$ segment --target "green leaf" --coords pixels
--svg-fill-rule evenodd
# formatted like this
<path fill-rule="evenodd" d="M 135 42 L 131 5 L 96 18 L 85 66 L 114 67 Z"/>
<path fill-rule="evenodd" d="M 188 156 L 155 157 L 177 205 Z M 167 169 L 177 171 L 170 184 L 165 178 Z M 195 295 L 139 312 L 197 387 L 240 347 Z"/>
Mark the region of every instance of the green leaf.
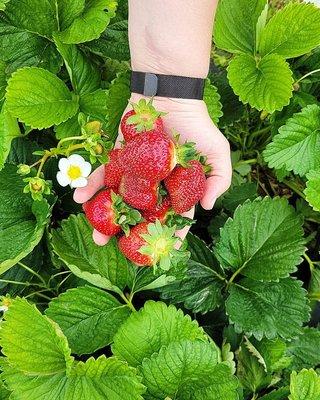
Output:
<path fill-rule="evenodd" d="M 0 60 L 0 100 L 2 100 L 5 95 L 5 91 L 7 84 L 6 67 L 6 63 Z"/>
<path fill-rule="evenodd" d="M 52 243 L 54 251 L 73 273 L 79 277 L 86 280 L 92 284 L 102 288 L 118 292 L 125 287 L 130 276 L 129 263 L 119 250 L 115 239 L 109 241 L 108 245 L 104 246 L 99 246 L 94 243 L 92 237 L 92 228 L 83 214 L 76 215 L 72 215 L 66 220 L 62 221 L 60 229 L 56 229 L 52 231 Z"/>
<path fill-rule="evenodd" d="M 11 143 L 13 139 L 21 135 L 18 123 L 16 118 L 13 118 L 7 110 L 5 104 L 4 104 L 1 111 L 0 116 L 0 171 L 4 166 L 5 162 L 10 151 Z"/>
<path fill-rule="evenodd" d="M 314 104 L 308 106 L 288 120 L 286 124 L 279 129 L 279 134 L 274 137 L 272 142 L 268 144 L 263 154 L 265 161 L 267 161 L 270 168 L 284 168 L 288 171 L 291 171 L 302 176 L 311 170 L 319 168 L 320 162 L 320 136 L 319 131 L 320 111 L 320 107 Z"/>
<path fill-rule="evenodd" d="M 238 400 L 237 390 L 238 384 L 237 379 L 232 375 L 228 366 L 224 364 L 218 364 L 219 360 L 219 355 L 217 349 L 212 343 L 208 343 L 197 341 L 183 341 L 176 343 L 171 343 L 166 347 L 162 347 L 159 353 L 154 355 L 149 359 L 145 359 L 140 370 L 143 377 L 143 382 L 147 389 L 146 399 L 157 399 L 162 400 L 166 398 L 170 398 L 178 400 L 219 400 L 223 398 L 225 400 Z"/>
<path fill-rule="evenodd" d="M 290 365 L 292 361 L 292 357 L 286 355 L 287 346 L 284 340 L 278 338 L 273 340 L 269 340 L 264 338 L 260 341 L 254 340 L 253 338 L 252 342 L 254 346 L 261 355 L 263 359 L 265 367 L 268 372 L 276 372 L 282 370 Z"/>
<path fill-rule="evenodd" d="M 260 397 L 259 398 L 258 400 L 288 400 L 289 390 L 287 387 L 284 387 L 277 390 L 275 390 L 271 392 L 264 396 Z"/>
<path fill-rule="evenodd" d="M 320 330 L 318 329 L 307 327 L 303 329 L 302 334 L 293 341 L 288 345 L 288 354 L 293 356 L 291 368 L 298 371 L 304 368 L 314 368 L 320 364 L 320 356 L 319 352 L 320 344 Z"/>
<path fill-rule="evenodd" d="M 222 105 L 220 101 L 220 96 L 218 92 L 216 87 L 212 84 L 211 85 L 210 79 L 206 79 L 206 81 L 204 91 L 204 95 L 203 99 L 206 103 L 209 115 L 212 120 L 214 124 L 218 124 L 219 120 L 219 118 L 223 115 L 222 110 Z"/>
<path fill-rule="evenodd" d="M 73 360 L 70 354 L 67 341 L 63 335 L 59 327 L 49 319 L 41 315 L 37 308 L 29 303 L 25 299 L 18 298 L 12 300 L 8 310 L 5 314 L 5 322 L 1 323 L 0 342 L 3 354 L 7 357 L 9 363 L 21 371 L 30 375 L 37 375 L 42 376 L 56 374 L 66 370 L 71 364 Z"/>
<path fill-rule="evenodd" d="M 8 81 L 7 94 L 6 96 L 8 109 L 10 113 L 21 121 L 34 128 L 41 129 L 46 128 L 65 121 L 74 115 L 78 109 L 78 102 L 72 95 L 63 81 L 48 71 L 40 68 L 30 67 L 17 70 Z"/>
<path fill-rule="evenodd" d="M 79 17 L 84 10 L 85 6 L 86 0 L 57 0 L 58 13 L 60 29 L 63 30 L 67 29 L 76 18 Z"/>
<path fill-rule="evenodd" d="M 320 398 L 320 378 L 314 370 L 308 370 L 304 369 L 298 373 L 294 371 L 291 375 L 290 380 L 290 391 L 289 400 L 315 400 Z"/>
<path fill-rule="evenodd" d="M 214 36 L 215 44 L 220 48 L 228 51 L 232 53 L 253 53 L 255 49 L 256 27 L 258 19 L 266 4 L 266 0 L 243 0 L 240 2 L 236 0 L 220 0 L 218 6 L 215 19 L 214 30 Z"/>
<path fill-rule="evenodd" d="M 128 103 L 130 96 L 130 82 L 128 73 L 120 73 L 111 83 L 110 87 L 108 91 L 107 102 L 106 129 L 111 139 L 115 140 L 118 135 L 118 129 L 122 115 Z"/>
<path fill-rule="evenodd" d="M 87 93 L 80 97 L 80 110 L 84 113 L 89 116 L 98 118 L 104 121 L 105 117 L 107 113 L 107 100 L 108 92 L 104 90 L 100 89 L 92 93 Z"/>
<path fill-rule="evenodd" d="M 0 241 L 1 245 L 0 250 L 0 274 L 6 271 L 31 252 L 40 241 L 48 221 L 49 211 L 49 205 L 45 200 L 33 202 L 30 196 L 23 193 L 23 188 L 25 184 L 17 173 L 17 167 L 12 165 L 7 165 L 0 173 Z"/>
<path fill-rule="evenodd" d="M 320 169 L 316 170 L 312 170 L 308 172 L 306 176 L 308 180 L 306 184 L 306 188 L 304 191 L 305 196 L 306 194 L 306 199 L 311 207 L 316 211 L 320 211 Z"/>
<path fill-rule="evenodd" d="M 95 65 L 85 55 L 76 45 L 68 45 L 63 43 L 57 38 L 55 38 L 55 42 L 60 53 L 64 60 L 75 93 L 80 94 L 90 93 L 100 88 L 101 82 L 100 73 Z"/>
<path fill-rule="evenodd" d="M 94 287 L 85 286 L 69 290 L 50 302 L 45 314 L 56 322 L 60 327 L 67 338 L 72 351 L 77 354 L 87 354 L 95 352 L 97 350 L 110 344 L 117 330 L 130 314 L 129 308 L 125 305 L 120 303 L 110 294 Z"/>
<path fill-rule="evenodd" d="M 162 346 L 166 346 L 173 342 L 177 342 L 181 340 L 199 340 L 206 341 L 206 335 L 198 325 L 196 321 L 192 321 L 188 315 L 185 317 L 181 310 L 177 310 L 173 305 L 167 306 L 161 302 L 147 301 L 142 309 L 137 312 L 132 314 L 120 328 L 114 338 L 114 343 L 112 347 L 113 353 L 119 358 L 127 361 L 129 365 L 136 366 L 140 364 L 145 357 L 149 357 L 154 353 L 159 351 Z"/>
<path fill-rule="evenodd" d="M 5 10 L 6 4 L 7 3 L 11 0 L 0 0 L 0 10 L 3 11 Z"/>
<path fill-rule="evenodd" d="M 249 335 L 253 335 L 260 341 L 264 336 L 270 339 L 280 336 L 286 339 L 292 339 L 301 333 L 301 327 L 303 323 L 309 319 L 309 308 L 307 304 L 306 291 L 301 288 L 301 282 L 289 278 L 283 279 L 278 282 L 260 282 L 245 278 L 237 284 L 230 286 L 230 294 L 226 302 L 226 311 L 237 332 L 244 332 Z"/>
<path fill-rule="evenodd" d="M 97 39 L 106 28 L 109 23 L 111 18 L 115 15 L 115 12 L 117 1 L 113 0 L 89 0 L 85 2 L 85 6 L 83 10 L 64 31 L 58 33 L 58 37 L 65 43 L 70 44 L 77 44 Z"/>
<path fill-rule="evenodd" d="M 66 121 L 61 123 L 61 124 L 55 126 L 54 129 L 56 136 L 57 139 L 62 139 L 67 137 L 76 136 L 80 135 L 81 131 L 81 128 L 78 119 L 78 114 L 77 114 Z"/>
<path fill-rule="evenodd" d="M 288 65 L 283 58 L 275 54 L 267 55 L 260 59 L 254 57 L 250 55 L 245 54 L 237 55 L 230 63 L 228 69 L 228 78 L 231 86 L 242 102 L 251 106 L 259 110 L 264 110 L 271 113 L 277 110 L 281 110 L 284 106 L 288 105 L 292 96 L 292 73 Z"/>
<path fill-rule="evenodd" d="M 227 192 L 223 198 L 222 203 L 225 208 L 229 211 L 234 212 L 238 205 L 243 204 L 247 199 L 254 200 L 257 196 L 257 187 L 256 183 L 248 182 L 244 183 L 233 187 Z"/>
<path fill-rule="evenodd" d="M 266 197 L 263 199 L 259 198 L 252 202 L 248 201 L 236 209 L 233 219 L 228 220 L 220 232 L 220 239 L 216 246 L 215 253 L 224 268 L 233 270 L 235 275 L 241 274 L 254 279 L 265 281 L 274 281 L 286 277 L 296 270 L 296 266 L 302 261 L 301 257 L 305 250 L 303 237 L 302 220 L 296 213 L 285 198 L 272 198 Z"/>
<path fill-rule="evenodd" d="M 58 22 L 56 16 L 56 0 L 26 0 L 21 2 L 21 0 L 10 0 L 6 6 L 5 14 L 12 25 L 37 34 L 50 38 L 53 32 L 58 29 Z"/>
<path fill-rule="evenodd" d="M 285 7 L 276 13 L 270 20 L 261 34 L 261 39 L 259 48 L 259 52 L 263 55 L 274 53 L 278 54 L 286 58 L 290 58 L 297 57 L 309 52 L 320 44 L 320 9 L 313 4 L 299 3 L 290 3 Z"/>

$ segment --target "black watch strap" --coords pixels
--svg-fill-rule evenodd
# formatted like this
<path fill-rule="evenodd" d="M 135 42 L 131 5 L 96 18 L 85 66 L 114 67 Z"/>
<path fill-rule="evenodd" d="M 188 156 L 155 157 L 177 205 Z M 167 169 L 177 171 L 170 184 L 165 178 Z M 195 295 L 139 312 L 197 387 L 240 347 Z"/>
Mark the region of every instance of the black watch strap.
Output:
<path fill-rule="evenodd" d="M 134 93 L 138 93 L 150 97 L 154 96 L 175 98 L 194 99 L 202 100 L 203 98 L 205 79 L 180 76 L 158 74 L 133 71 L 131 73 L 131 91 Z"/>

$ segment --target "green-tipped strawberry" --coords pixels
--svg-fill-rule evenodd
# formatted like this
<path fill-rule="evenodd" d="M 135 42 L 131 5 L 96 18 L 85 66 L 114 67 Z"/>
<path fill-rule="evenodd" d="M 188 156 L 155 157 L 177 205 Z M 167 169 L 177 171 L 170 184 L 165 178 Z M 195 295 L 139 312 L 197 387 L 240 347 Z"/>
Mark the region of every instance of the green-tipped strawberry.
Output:
<path fill-rule="evenodd" d="M 189 161 L 189 166 L 187 167 L 177 166 L 168 177 L 164 181 L 165 186 L 169 194 L 173 210 L 179 214 L 190 210 L 203 196 L 205 191 L 206 179 L 203 166 L 198 160 Z"/>
<path fill-rule="evenodd" d="M 111 189 L 107 189 L 100 192 L 92 199 L 83 204 L 83 209 L 90 224 L 98 231 L 106 235 L 111 236 L 117 235 L 122 230 L 128 235 L 130 225 L 135 225 L 141 220 L 141 216 L 138 211 L 133 209 L 123 202 L 122 198 L 118 195 L 114 193 Z"/>
<path fill-rule="evenodd" d="M 119 247 L 123 254 L 130 260 L 139 266 L 152 266 L 155 268 L 159 267 L 163 270 L 169 270 L 172 265 L 176 262 L 178 256 L 178 252 L 175 248 L 178 238 L 174 236 L 175 231 L 175 227 L 170 228 L 161 224 L 159 220 L 154 223 L 143 222 L 137 225 L 130 230 L 130 234 L 127 236 L 122 236 L 119 240 Z"/>
<path fill-rule="evenodd" d="M 161 116 L 166 114 L 156 110 L 152 104 L 151 99 L 148 103 L 145 99 L 141 99 L 138 104 L 132 103 L 133 110 L 128 111 L 124 116 L 121 121 L 120 128 L 125 140 L 125 141 L 129 141 L 140 133 L 142 132 L 153 131 L 158 134 L 162 134 L 164 130 L 163 123 Z"/>
<path fill-rule="evenodd" d="M 137 177 L 131 174 L 123 174 L 119 187 L 119 193 L 123 198 L 125 202 L 133 207 L 141 210 L 145 210 L 154 209 L 158 202 L 158 183 Z"/>
<path fill-rule="evenodd" d="M 121 167 L 126 174 L 132 174 L 141 178 L 159 182 L 167 177 L 177 164 L 186 165 L 191 160 L 199 158 L 199 155 L 196 150 L 193 143 L 186 143 L 183 145 L 176 145 L 167 135 L 158 135 L 156 132 L 150 131 L 137 136 L 127 143 L 123 149 L 120 158 L 119 156 Z"/>
<path fill-rule="evenodd" d="M 119 161 L 119 156 L 121 153 L 121 149 L 115 149 L 110 151 L 109 156 L 109 161 L 105 166 L 105 173 L 104 182 L 105 186 L 111 188 L 118 189 L 123 173 Z"/>
<path fill-rule="evenodd" d="M 165 222 L 170 211 L 171 205 L 169 198 L 170 197 L 164 197 L 161 202 L 161 203 L 156 204 L 156 205 L 153 209 L 147 210 L 146 210 L 141 213 L 144 219 L 149 222 L 154 222 L 158 219 L 161 223 Z"/>

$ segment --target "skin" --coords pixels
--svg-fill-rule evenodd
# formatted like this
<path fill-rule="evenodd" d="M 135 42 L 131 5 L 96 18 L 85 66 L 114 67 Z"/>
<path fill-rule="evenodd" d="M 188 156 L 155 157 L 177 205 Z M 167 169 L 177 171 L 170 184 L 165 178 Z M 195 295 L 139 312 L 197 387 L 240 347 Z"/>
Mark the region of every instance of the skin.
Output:
<path fill-rule="evenodd" d="M 165 74 L 205 78 L 208 74 L 209 66 L 214 16 L 218 0 L 129 0 L 129 36 L 132 70 Z M 212 209 L 217 198 L 223 194 L 230 186 L 232 173 L 229 143 L 209 117 L 205 103 L 199 100 L 177 99 L 155 97 L 153 104 L 157 109 L 168 113 L 164 118 L 164 125 L 167 132 L 171 134 L 174 128 L 180 135 L 180 142 L 190 141 L 195 142 L 198 150 L 207 157 L 207 161 L 212 167 L 211 175 L 207 180 L 205 194 L 201 201 L 202 207 L 207 210 Z M 103 165 L 90 176 L 88 186 L 84 188 L 78 188 L 74 194 L 74 200 L 79 203 L 83 203 L 93 196 L 103 185 Z M 94 230 L 93 237 L 98 246 L 106 244 L 109 238 Z M 130 102 L 138 102 L 143 96 L 133 93 L 128 106 L 125 112 L 131 109 Z M 176 233 L 182 240 L 188 232 L 188 227 Z M 194 214 L 194 208 L 184 215 L 192 218 Z M 121 132 L 119 132 L 118 143 L 122 138 Z"/>

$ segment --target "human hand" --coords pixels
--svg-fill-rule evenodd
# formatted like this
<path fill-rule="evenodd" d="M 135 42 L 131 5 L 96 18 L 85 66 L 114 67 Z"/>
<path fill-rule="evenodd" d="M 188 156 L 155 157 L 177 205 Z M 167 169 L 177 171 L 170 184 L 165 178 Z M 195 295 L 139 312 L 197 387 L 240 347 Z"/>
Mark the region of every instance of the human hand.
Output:
<path fill-rule="evenodd" d="M 157 110 L 167 112 L 163 119 L 165 129 L 168 134 L 172 136 L 174 131 L 180 134 L 180 142 L 183 143 L 187 141 L 195 143 L 199 152 L 207 157 L 207 162 L 212 168 L 211 174 L 206 183 L 206 190 L 204 195 L 200 202 L 203 208 L 207 210 L 211 210 L 216 200 L 230 187 L 232 172 L 229 143 L 220 131 L 212 122 L 208 114 L 206 105 L 203 101 L 182 99 L 154 98 L 153 105 Z M 74 200 L 79 203 L 83 203 L 90 199 L 94 194 L 104 186 L 104 166 L 101 166 L 91 174 L 88 180 L 88 185 L 84 188 L 77 188 L 74 194 Z M 93 238 L 96 244 L 101 245 L 105 245 L 110 238 L 95 230 L 93 232 Z M 129 103 L 136 103 L 144 96 L 133 93 Z M 187 233 L 190 227 L 186 227 L 176 233 L 182 240 Z M 194 215 L 194 208 L 183 215 L 192 219 Z M 120 143 L 123 138 L 120 131 L 115 147 L 120 147 Z M 125 113 L 132 107 L 129 105 Z"/>

